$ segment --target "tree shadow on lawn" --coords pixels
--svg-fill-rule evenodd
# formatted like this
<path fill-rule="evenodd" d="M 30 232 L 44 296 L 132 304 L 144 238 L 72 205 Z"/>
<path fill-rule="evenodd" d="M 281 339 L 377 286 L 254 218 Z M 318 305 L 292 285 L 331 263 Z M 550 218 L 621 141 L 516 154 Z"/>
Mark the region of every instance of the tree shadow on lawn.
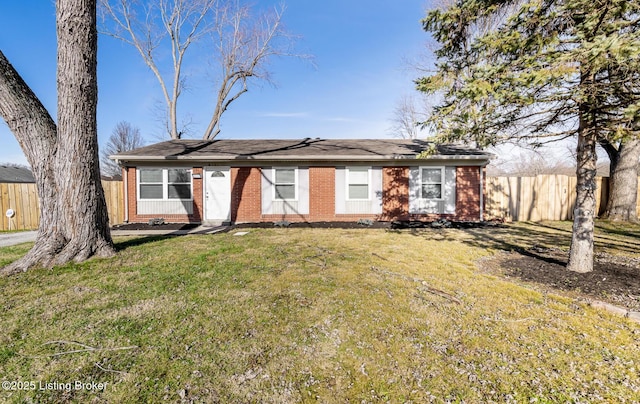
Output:
<path fill-rule="evenodd" d="M 410 233 L 430 240 L 457 241 L 483 249 L 489 249 L 507 252 L 482 261 L 479 266 L 483 271 L 509 278 L 516 278 L 524 282 L 537 284 L 543 288 L 577 293 L 586 297 L 605 301 L 631 309 L 640 311 L 640 242 L 636 240 L 634 233 L 618 230 L 612 231 L 606 226 L 598 226 L 596 237 L 596 254 L 593 271 L 585 274 L 567 271 L 566 267 L 572 231 L 566 229 L 567 223 L 554 224 L 525 223 L 479 228 L 472 228 L 458 231 L 440 230 L 414 231 Z"/>
<path fill-rule="evenodd" d="M 571 241 L 571 226 L 569 222 L 561 222 L 557 224 L 547 222 L 543 223 L 526 222 L 518 223 L 468 228 L 457 232 L 446 229 L 428 229 L 424 230 L 412 229 L 411 234 L 429 239 L 434 239 L 446 241 L 460 241 L 478 248 L 508 251 L 527 252 L 527 255 L 538 256 L 534 249 L 542 247 L 564 249 L 568 251 Z M 635 239 L 636 235 L 631 231 L 614 230 L 598 224 L 595 239 L 595 246 L 596 252 L 603 251 L 633 255 L 637 254 L 640 250 L 640 240 Z"/>
<path fill-rule="evenodd" d="M 604 232 L 608 233 L 612 235 L 622 236 L 640 239 L 640 224 L 632 224 L 628 225 L 629 229 L 623 229 L 617 228 L 618 224 L 611 222 L 599 222 L 601 223 L 596 223 L 595 227 L 600 230 Z"/>
<path fill-rule="evenodd" d="M 114 245 L 117 253 L 125 250 L 129 248 L 135 247 L 171 238 L 174 238 L 180 236 L 177 234 L 167 234 L 165 235 L 137 236 L 129 236 L 133 238 L 125 240 L 120 241 L 114 240 Z M 128 236 L 120 236 L 123 237 L 130 237 Z"/>
<path fill-rule="evenodd" d="M 474 247 L 485 249 L 507 251 L 516 251 L 522 253 L 526 253 L 531 247 L 544 246 L 568 246 L 570 241 L 570 234 L 554 233 L 540 229 L 532 228 L 523 226 L 505 225 L 498 225 L 494 226 L 466 228 L 460 230 L 438 229 L 411 229 L 410 234 L 430 240 L 437 240 L 453 242 L 461 242 Z M 527 254 L 540 258 L 534 251 Z"/>

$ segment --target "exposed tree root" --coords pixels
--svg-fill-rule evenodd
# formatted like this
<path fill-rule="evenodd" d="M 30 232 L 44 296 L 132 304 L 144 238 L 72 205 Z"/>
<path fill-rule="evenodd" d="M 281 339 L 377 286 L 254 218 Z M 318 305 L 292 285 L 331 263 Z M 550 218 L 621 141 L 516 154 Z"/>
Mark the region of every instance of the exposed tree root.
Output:
<path fill-rule="evenodd" d="M 603 217 L 604 219 L 616 222 L 623 222 L 634 223 L 636 224 L 640 222 L 635 211 L 635 207 L 632 212 L 632 210 L 624 208 L 614 208 Z"/>
<path fill-rule="evenodd" d="M 115 250 L 112 243 L 100 238 L 100 241 L 90 242 L 84 240 L 66 241 L 64 237 L 49 234 L 43 237 L 39 236 L 36 240 L 34 247 L 23 257 L 1 269 L 0 270 L 0 275 L 4 276 L 8 276 L 27 271 L 36 268 L 50 268 L 70 262 L 81 262 L 93 257 L 107 258 L 115 255 Z"/>

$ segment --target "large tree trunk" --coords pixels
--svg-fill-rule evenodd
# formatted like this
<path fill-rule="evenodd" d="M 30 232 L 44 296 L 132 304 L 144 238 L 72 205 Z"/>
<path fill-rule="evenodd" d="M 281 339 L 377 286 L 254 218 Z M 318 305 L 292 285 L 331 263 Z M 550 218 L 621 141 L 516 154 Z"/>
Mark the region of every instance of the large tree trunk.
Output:
<path fill-rule="evenodd" d="M 632 138 L 621 142 L 617 148 L 612 145 L 609 147 L 604 147 L 608 154 L 611 162 L 610 169 L 609 192 L 609 196 L 604 217 L 610 220 L 636 222 L 638 221 L 637 208 L 638 172 L 638 168 L 640 164 L 640 139 L 636 138 Z"/>
<path fill-rule="evenodd" d="M 58 0 L 56 10 L 58 45 L 57 91 L 58 95 L 58 147 L 56 163 L 56 182 L 61 191 L 58 198 L 66 217 L 61 218 L 65 224 L 64 228 L 65 238 L 68 242 L 63 251 L 59 252 L 58 261 L 65 262 L 71 259 L 81 261 L 95 254 L 102 256 L 113 254 L 113 246 L 110 234 L 108 214 L 100 177 L 97 132 L 97 49 L 96 0 Z"/>
<path fill-rule="evenodd" d="M 594 250 L 594 221 L 596 205 L 595 191 L 596 187 L 596 167 L 597 161 L 595 128 L 591 127 L 586 120 L 586 113 L 582 105 L 578 133 L 577 158 L 577 167 L 576 204 L 574 210 L 574 219 L 571 244 L 567 269 L 576 272 L 593 272 Z"/>
<path fill-rule="evenodd" d="M 41 212 L 40 224 L 35 245 L 23 258 L 2 269 L 1 273 L 8 274 L 23 271 L 36 266 L 48 267 L 73 260 L 82 261 L 92 256 L 112 256 L 114 251 L 108 224 L 108 215 L 99 173 L 96 118 L 97 96 L 96 57 L 97 51 L 96 10 L 95 0 L 58 0 L 56 4 L 58 44 L 58 116 L 59 124 L 57 128 L 47 112 L 5 57 L 0 52 L 0 112 L 17 138 L 33 169 L 36 180 Z"/>

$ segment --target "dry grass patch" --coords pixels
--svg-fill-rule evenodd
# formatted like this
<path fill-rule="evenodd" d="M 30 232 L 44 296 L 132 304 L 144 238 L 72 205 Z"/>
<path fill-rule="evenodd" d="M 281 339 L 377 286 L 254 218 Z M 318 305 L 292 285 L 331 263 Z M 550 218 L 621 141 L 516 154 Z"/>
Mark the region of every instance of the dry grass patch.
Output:
<path fill-rule="evenodd" d="M 227 234 L 121 241 L 118 257 L 0 279 L 4 309 L 0 339 L 0 373 L 10 380 L 107 382 L 105 391 L 0 391 L 0 397 L 9 401 L 138 402 L 176 401 L 211 402 L 446 402 L 522 402 L 537 398 L 543 401 L 640 401 L 640 377 L 638 370 L 640 326 L 584 306 L 571 299 L 537 291 L 476 271 L 475 261 L 506 242 L 490 232 L 456 230 L 412 232 L 408 231 L 312 229 L 253 229 L 243 238 Z M 103 350 L 52 356 L 69 348 L 49 341 L 74 341 Z M 0 248 L 0 259 L 11 260 L 20 255 Z M 134 345 L 135 349 L 109 350 Z M 524 230 L 519 242 L 526 242 Z"/>

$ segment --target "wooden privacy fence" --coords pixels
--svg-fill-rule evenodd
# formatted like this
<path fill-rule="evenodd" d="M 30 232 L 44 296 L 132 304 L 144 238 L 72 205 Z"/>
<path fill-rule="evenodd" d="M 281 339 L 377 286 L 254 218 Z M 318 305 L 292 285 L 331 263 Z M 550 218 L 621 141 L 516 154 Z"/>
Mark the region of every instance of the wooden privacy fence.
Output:
<path fill-rule="evenodd" d="M 13 230 L 28 230 L 37 229 L 39 224 L 39 206 L 35 184 L 31 183 L 27 184 L 23 183 L 0 183 L 0 214 L 2 215 L 0 219 L 0 231 Z M 121 181 L 102 181 L 104 191 L 111 225 L 122 223 L 124 221 L 123 190 Z M 8 218 L 5 213 L 8 209 L 12 209 L 15 213 L 14 218 Z"/>
<path fill-rule="evenodd" d="M 574 207 L 576 199 L 576 177 L 563 175 L 539 175 L 535 177 L 487 177 L 486 188 L 485 213 L 487 218 L 498 218 L 510 221 L 572 220 Z M 608 177 L 597 177 L 596 182 L 596 211 L 598 216 L 604 213 L 608 199 Z M 638 193 L 638 200 L 640 203 L 640 190 L 633 190 Z M 640 215 L 640 205 L 637 211 Z"/>

